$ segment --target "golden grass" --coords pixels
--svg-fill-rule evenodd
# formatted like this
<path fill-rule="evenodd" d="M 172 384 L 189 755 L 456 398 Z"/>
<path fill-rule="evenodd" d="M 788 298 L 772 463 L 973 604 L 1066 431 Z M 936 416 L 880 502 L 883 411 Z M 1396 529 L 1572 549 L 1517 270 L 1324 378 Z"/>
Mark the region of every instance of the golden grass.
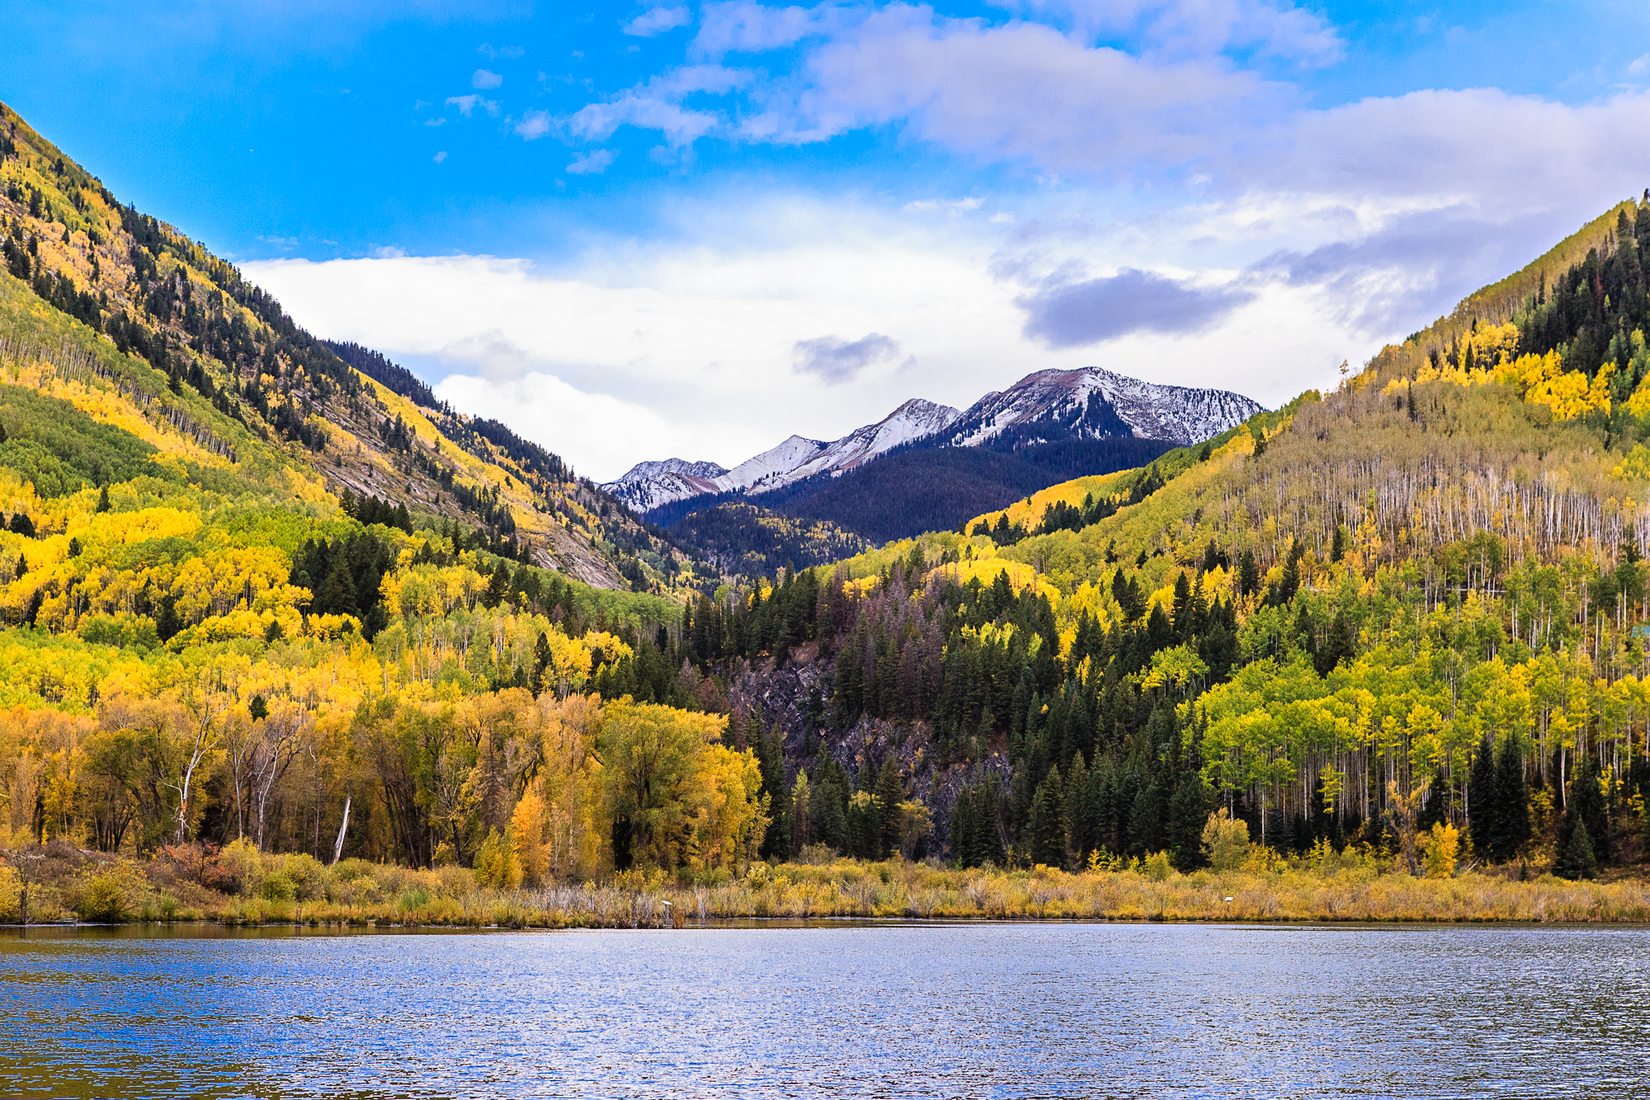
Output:
<path fill-rule="evenodd" d="M 179 879 L 154 865 L 96 863 L 59 882 L 34 885 L 31 907 L 34 920 L 70 919 L 75 915 L 125 921 L 211 921 L 234 924 L 300 923 L 314 925 L 504 927 L 657 927 L 741 919 L 1085 920 L 1284 922 L 1520 922 L 1589 923 L 1650 922 L 1650 881 L 1575 882 L 1544 876 L 1526 881 L 1476 872 L 1445 879 L 1420 878 L 1366 864 L 1346 869 L 1176 873 L 1162 869 L 1070 872 L 1043 867 L 1019 870 L 959 869 L 905 861 L 867 862 L 842 859 L 819 863 L 755 864 L 742 875 L 691 883 L 631 872 L 600 883 L 565 883 L 510 890 L 481 889 L 466 868 L 419 870 L 351 861 L 295 884 L 283 873 L 228 894 Z M 0 920 L 17 920 L 15 885 L 0 881 Z"/>

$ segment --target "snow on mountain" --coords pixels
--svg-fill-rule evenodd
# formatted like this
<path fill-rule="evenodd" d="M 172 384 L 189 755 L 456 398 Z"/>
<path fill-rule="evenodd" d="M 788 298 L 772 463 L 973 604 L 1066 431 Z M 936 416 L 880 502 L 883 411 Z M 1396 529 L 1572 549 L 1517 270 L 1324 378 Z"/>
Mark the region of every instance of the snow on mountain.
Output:
<path fill-rule="evenodd" d="M 1220 434 L 1261 411 L 1262 406 L 1248 398 L 1229 391 L 1155 384 L 1094 367 L 1074 370 L 1046 370 L 1030 374 L 1006 390 L 988 394 L 957 419 L 945 443 L 954 446 L 982 446 L 1015 431 L 1019 445 L 1065 438 L 1094 438 L 1118 434 L 1118 422 L 1135 436 L 1186 445 Z"/>
<path fill-rule="evenodd" d="M 792 435 L 778 445 L 734 467 L 724 479 L 727 491 L 736 490 L 758 492 L 774 489 L 788 483 L 786 479 L 790 472 L 812 461 L 829 448 L 829 444 L 796 435 Z"/>
<path fill-rule="evenodd" d="M 911 399 L 876 424 L 864 426 L 829 444 L 793 435 L 775 447 L 728 470 L 709 462 L 696 463 L 675 459 L 639 463 L 619 479 L 602 487 L 638 511 L 646 511 L 696 496 L 739 491 L 754 495 L 770 491 L 820 473 L 840 474 L 890 450 L 943 430 L 960 415 L 957 409 L 920 399 Z"/>
<path fill-rule="evenodd" d="M 714 463 L 671 459 L 641 463 L 603 488 L 641 513 L 696 496 L 734 492 L 759 495 L 819 474 L 838 475 L 905 444 L 927 440 L 938 446 L 1023 446 L 1066 439 L 1092 439 L 1128 435 L 1185 445 L 1207 439 L 1239 424 L 1263 408 L 1248 398 L 1228 391 L 1160 385 L 1090 367 L 1074 370 L 1047 370 L 1028 375 L 1006 390 L 988 394 L 964 412 L 922 399 L 908 400 L 887 417 L 829 443 L 793 435 L 775 447 L 728 470 Z"/>
<path fill-rule="evenodd" d="M 956 409 L 921 399 L 910 399 L 879 423 L 862 427 L 823 448 L 818 454 L 789 471 L 774 484 L 753 488 L 752 492 L 760 492 L 822 473 L 836 474 L 853 469 L 869 460 L 905 444 L 929 437 L 947 428 L 961 414 Z"/>
<path fill-rule="evenodd" d="M 694 462 L 676 458 L 638 463 L 616 481 L 605 484 L 603 488 L 638 512 L 645 512 L 680 499 L 722 492 L 720 483 L 729 471 L 713 462 Z"/>

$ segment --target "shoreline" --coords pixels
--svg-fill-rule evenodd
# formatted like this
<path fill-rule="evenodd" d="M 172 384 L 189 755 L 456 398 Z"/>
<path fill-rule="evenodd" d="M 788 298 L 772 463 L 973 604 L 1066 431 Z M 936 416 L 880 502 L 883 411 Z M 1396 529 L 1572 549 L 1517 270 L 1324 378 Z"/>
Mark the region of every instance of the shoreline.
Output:
<path fill-rule="evenodd" d="M 241 932 L 252 938 L 268 933 L 303 935 L 371 935 L 561 933 L 634 931 L 639 932 L 935 928 L 971 928 L 995 926 L 1199 926 L 1213 928 L 1290 930 L 1399 930 L 1492 928 L 1538 930 L 1650 931 L 1650 919 L 1556 920 L 1485 918 L 1257 918 L 1253 919 L 1181 917 L 1160 919 L 1116 917 L 954 917 L 934 918 L 891 916 L 783 917 L 712 917 L 705 921 L 676 924 L 631 925 L 574 923 L 562 924 L 460 924 L 271 920 L 259 923 L 235 922 L 212 917 L 174 920 L 135 920 L 116 923 L 84 921 L 20 924 L 0 922 L 0 935 L 23 939 L 34 933 L 107 934 L 112 937 L 153 938 L 230 938 Z"/>
<path fill-rule="evenodd" d="M 897 860 L 870 862 L 842 859 L 813 863 L 753 864 L 742 873 L 693 882 L 629 871 L 598 881 L 511 887 L 484 886 L 465 868 L 414 869 L 351 860 L 329 868 L 306 858 L 269 856 L 231 884 L 188 877 L 175 865 L 117 860 L 90 862 L 32 882 L 27 912 L 29 929 L 111 926 L 380 929 L 679 928 L 874 923 L 1074 922 L 1337 926 L 1367 924 L 1650 926 L 1650 880 L 1574 881 L 1545 875 L 1526 879 L 1477 870 L 1450 877 L 1425 878 L 1374 865 L 1146 873 L 1139 870 L 963 869 Z M 0 897 L 0 919 L 22 929 L 16 895 L 8 907 Z"/>

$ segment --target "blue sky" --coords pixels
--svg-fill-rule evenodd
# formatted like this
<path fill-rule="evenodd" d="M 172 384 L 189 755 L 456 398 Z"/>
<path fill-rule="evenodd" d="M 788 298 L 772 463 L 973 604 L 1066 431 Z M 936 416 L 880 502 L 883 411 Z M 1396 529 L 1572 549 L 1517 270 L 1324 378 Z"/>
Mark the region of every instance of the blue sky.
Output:
<path fill-rule="evenodd" d="M 1034 369 L 1095 363 L 1164 382 L 1225 385 L 1277 404 L 1439 315 L 1463 293 L 1521 263 L 1611 201 L 1650 186 L 1650 10 L 1641 2 L 1293 5 L 1284 0 L 1007 0 L 959 4 L 676 2 L 189 0 L 0 4 L 0 96 L 125 198 L 239 261 L 317 332 L 372 343 L 422 372 L 454 403 L 508 420 L 600 478 L 666 453 L 732 463 L 794 431 L 828 438 L 881 415 L 909 395 L 963 404 Z"/>

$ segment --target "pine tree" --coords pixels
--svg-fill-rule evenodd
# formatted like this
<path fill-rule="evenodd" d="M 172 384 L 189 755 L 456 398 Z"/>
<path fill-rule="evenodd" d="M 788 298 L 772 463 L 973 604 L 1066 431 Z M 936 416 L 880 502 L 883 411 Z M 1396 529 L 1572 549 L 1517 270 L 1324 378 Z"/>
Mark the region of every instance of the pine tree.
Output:
<path fill-rule="evenodd" d="M 903 799 L 904 793 L 897 766 L 891 753 L 884 760 L 875 784 L 875 795 L 881 826 L 878 856 L 885 858 L 899 850 L 901 837 L 899 804 Z"/>
<path fill-rule="evenodd" d="M 168 641 L 182 630 L 184 625 L 177 611 L 174 598 L 169 593 L 162 601 L 156 619 L 156 634 L 160 641 L 164 642 Z"/>
<path fill-rule="evenodd" d="M 1521 853 L 1531 838 L 1531 826 L 1529 806 L 1529 794 L 1525 777 L 1524 760 L 1516 739 L 1510 736 L 1505 739 L 1498 755 L 1496 769 L 1496 797 L 1500 819 L 1497 859 L 1513 860 Z"/>
<path fill-rule="evenodd" d="M 1506 829 L 1495 750 L 1490 734 L 1486 733 L 1481 738 L 1470 769 L 1467 788 L 1469 831 L 1474 848 L 1480 857 L 1490 862 L 1501 862 L 1508 858 L 1503 846 Z"/>
<path fill-rule="evenodd" d="M 1595 878 L 1597 874 L 1597 862 L 1594 847 L 1584 820 L 1579 817 L 1572 819 L 1567 817 L 1564 832 L 1568 834 L 1562 839 L 1558 857 L 1553 872 L 1561 877 L 1578 880 Z"/>
<path fill-rule="evenodd" d="M 352 614 L 358 611 L 358 600 L 356 588 L 343 555 L 335 555 L 314 597 L 314 609 L 323 614 Z"/>
<path fill-rule="evenodd" d="M 1031 803 L 1027 825 L 1027 849 L 1030 862 L 1060 868 L 1067 863 L 1067 842 L 1060 775 L 1055 768 L 1037 788 Z"/>
<path fill-rule="evenodd" d="M 1578 821 L 1586 827 L 1592 850 L 1598 861 L 1608 863 L 1611 857 L 1608 821 L 1599 782 L 1600 776 L 1591 754 L 1583 754 L 1571 784 L 1566 806 L 1566 817 Z"/>
<path fill-rule="evenodd" d="M 1177 576 L 1173 590 L 1172 610 L 1173 614 L 1173 628 L 1175 637 L 1182 641 L 1188 640 L 1194 633 L 1196 626 L 1191 611 L 1191 588 L 1185 571 L 1181 571 Z"/>
<path fill-rule="evenodd" d="M 1197 770 L 1187 769 L 1176 783 L 1171 797 L 1169 811 L 1168 845 L 1175 867 L 1184 872 L 1194 870 L 1203 865 L 1205 858 L 1202 848 L 1202 831 L 1212 808 L 1213 798 L 1208 787 Z"/>
<path fill-rule="evenodd" d="M 783 737 L 776 729 L 759 733 L 756 745 L 756 751 L 764 794 L 768 797 L 769 821 L 760 850 L 761 857 L 766 860 L 783 860 L 791 854 L 792 825 L 791 820 L 791 804 L 785 770 L 783 751 Z"/>
<path fill-rule="evenodd" d="M 1320 676 L 1326 676 L 1342 662 L 1354 656 L 1356 648 L 1356 633 L 1344 609 L 1337 612 L 1328 629 L 1324 643 L 1316 650 L 1315 665 Z"/>
<path fill-rule="evenodd" d="M 547 676 L 553 672 L 554 660 L 547 633 L 540 631 L 534 647 L 533 670 L 531 680 L 532 689 L 535 695 L 543 693 L 547 686 Z"/>

